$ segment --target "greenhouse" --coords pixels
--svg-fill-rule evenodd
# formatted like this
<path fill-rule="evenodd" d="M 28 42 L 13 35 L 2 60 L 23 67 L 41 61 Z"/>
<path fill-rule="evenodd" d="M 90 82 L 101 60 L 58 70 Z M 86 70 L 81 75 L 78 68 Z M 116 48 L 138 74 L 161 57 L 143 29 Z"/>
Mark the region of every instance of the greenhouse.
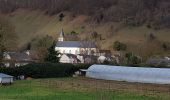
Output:
<path fill-rule="evenodd" d="M 133 67 L 117 66 L 101 65 L 91 65 L 86 71 L 86 77 L 98 79 L 110 80 L 121 81 L 133 82 L 146 83 L 165 84 L 170 84 L 170 69 L 166 68 L 151 68 L 137 67 Z"/>

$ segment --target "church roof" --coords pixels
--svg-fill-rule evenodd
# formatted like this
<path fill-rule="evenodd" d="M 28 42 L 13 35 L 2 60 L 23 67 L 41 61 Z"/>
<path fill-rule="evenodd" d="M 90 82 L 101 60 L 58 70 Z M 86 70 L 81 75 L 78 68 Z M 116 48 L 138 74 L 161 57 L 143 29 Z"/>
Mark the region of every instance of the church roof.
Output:
<path fill-rule="evenodd" d="M 96 47 L 94 42 L 86 41 L 87 42 L 79 41 L 58 41 L 56 45 L 58 47 L 74 47 L 87 48 L 95 48 Z"/>

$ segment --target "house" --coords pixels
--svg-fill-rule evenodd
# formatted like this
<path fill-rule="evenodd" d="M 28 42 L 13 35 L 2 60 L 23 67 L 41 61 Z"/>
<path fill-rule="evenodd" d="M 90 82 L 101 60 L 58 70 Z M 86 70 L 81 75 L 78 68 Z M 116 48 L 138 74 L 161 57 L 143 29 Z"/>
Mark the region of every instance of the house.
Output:
<path fill-rule="evenodd" d="M 170 60 L 170 56 L 165 56 L 167 57 L 163 57 L 165 58 L 163 59 Z"/>
<path fill-rule="evenodd" d="M 91 55 L 86 55 L 80 54 L 76 55 L 72 54 L 62 54 L 60 57 L 60 58 L 59 62 L 62 63 L 86 63 L 87 64 L 92 63 L 96 63 L 97 61 L 97 56 Z"/>
<path fill-rule="evenodd" d="M 97 59 L 98 63 L 104 63 L 104 61 L 112 61 L 112 55 L 110 50 L 99 50 L 98 56 L 99 56 Z"/>
<path fill-rule="evenodd" d="M 112 55 L 111 51 L 109 50 L 99 50 L 98 55 L 99 56 L 107 56 L 107 57 Z"/>
<path fill-rule="evenodd" d="M 26 65 L 30 63 L 34 62 L 34 60 L 32 60 L 30 54 L 27 52 L 6 52 L 2 55 L 5 56 L 3 58 L 3 62 L 6 68 L 7 67 L 17 67 Z"/>
<path fill-rule="evenodd" d="M 38 51 L 30 50 L 26 50 L 25 52 L 29 57 L 31 60 L 31 61 L 35 62 L 39 62 L 40 60 L 38 53 Z"/>
<path fill-rule="evenodd" d="M 109 61 L 108 60 L 106 56 L 99 56 L 97 60 L 98 60 L 98 63 L 104 63 L 105 61 Z"/>
<path fill-rule="evenodd" d="M 8 75 L 3 73 L 0 73 L 0 84 L 9 84 L 13 83 L 13 76 Z"/>
<path fill-rule="evenodd" d="M 59 61 L 61 63 L 81 63 L 81 62 L 77 57 L 76 55 L 72 54 L 62 54 Z"/>
<path fill-rule="evenodd" d="M 80 54 L 76 56 L 78 57 L 76 58 L 79 58 L 82 64 L 83 63 L 89 64 L 92 63 L 97 63 L 97 57 L 99 56 L 91 55 Z"/>
<path fill-rule="evenodd" d="M 58 41 L 56 45 L 55 50 L 60 52 L 62 54 L 73 54 L 75 55 L 80 54 L 84 54 L 89 55 L 94 54 L 97 50 L 95 43 L 91 41 L 65 41 L 64 34 L 63 30 L 62 30 L 59 36 Z"/>

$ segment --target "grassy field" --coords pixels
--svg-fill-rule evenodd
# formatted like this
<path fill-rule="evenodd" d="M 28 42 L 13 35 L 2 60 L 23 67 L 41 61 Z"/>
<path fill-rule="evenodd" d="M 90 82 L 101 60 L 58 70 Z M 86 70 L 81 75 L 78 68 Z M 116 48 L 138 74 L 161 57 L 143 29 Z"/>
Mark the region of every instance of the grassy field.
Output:
<path fill-rule="evenodd" d="M 10 86 L 1 86 L 0 89 L 0 100 L 169 100 L 169 94 L 167 86 L 163 86 L 147 84 L 143 85 L 143 84 L 130 83 L 120 82 L 109 81 L 97 80 L 82 78 L 65 78 L 61 79 L 40 79 L 32 80 L 16 81 Z"/>

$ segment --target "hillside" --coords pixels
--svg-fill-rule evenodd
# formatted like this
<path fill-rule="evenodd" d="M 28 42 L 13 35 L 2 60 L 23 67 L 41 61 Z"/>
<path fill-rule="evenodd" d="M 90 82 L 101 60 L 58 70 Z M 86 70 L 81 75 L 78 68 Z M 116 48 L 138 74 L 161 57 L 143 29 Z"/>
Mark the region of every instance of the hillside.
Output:
<path fill-rule="evenodd" d="M 121 24 L 113 23 L 97 24 L 89 24 L 86 20 L 89 16 L 81 15 L 74 17 L 72 17 L 70 13 L 66 12 L 65 11 L 65 16 L 64 20 L 60 23 L 58 15 L 51 16 L 47 15 L 44 14 L 44 12 L 37 10 L 32 11 L 19 9 L 14 12 L 9 14 L 5 14 L 5 15 L 15 27 L 16 32 L 19 36 L 19 40 L 20 40 L 19 44 L 22 45 L 30 41 L 31 41 L 32 38 L 36 37 L 40 37 L 44 35 L 51 35 L 56 38 L 57 38 L 58 34 L 61 30 L 63 28 L 66 34 L 67 33 L 71 33 L 69 32 L 74 31 L 78 32 L 81 37 L 89 35 L 88 33 L 95 31 L 102 35 L 103 40 L 99 42 L 105 45 L 101 45 L 102 50 L 103 49 L 112 49 L 113 42 L 117 40 L 127 44 L 128 46 L 129 51 L 139 51 L 138 49 L 144 48 L 143 47 L 147 41 L 148 34 L 149 35 L 152 31 L 159 41 L 161 41 L 170 42 L 169 37 L 170 37 L 169 30 L 170 29 L 166 29 L 156 30 L 150 29 L 145 26 L 135 27 L 120 27 L 122 28 L 117 27 Z"/>
<path fill-rule="evenodd" d="M 67 0 L 67 2 L 64 0 L 21 0 L 0 0 L 0 9 L 1 15 L 9 19 L 11 23 L 15 28 L 15 30 L 19 37 L 19 47 L 23 46 L 25 43 L 29 42 L 34 38 L 41 37 L 44 35 L 52 35 L 55 39 L 63 27 L 65 33 L 69 33 L 72 31 L 79 33 L 79 37 L 82 38 L 89 36 L 89 33 L 96 32 L 101 35 L 102 39 L 98 41 L 101 49 L 108 49 L 113 50 L 112 48 L 114 41 L 119 41 L 125 43 L 128 47 L 128 51 L 132 51 L 138 54 L 143 56 L 148 55 L 157 55 L 168 54 L 170 51 L 164 51 L 162 47 L 163 44 L 166 43 L 170 44 L 170 32 L 169 28 L 170 26 L 169 22 L 170 16 L 169 8 L 170 2 L 167 0 L 121 0 Z M 149 41 L 148 38 L 151 33 L 157 38 L 153 41 Z M 64 17 L 63 21 L 59 21 L 59 14 L 63 13 L 65 17 Z"/>

